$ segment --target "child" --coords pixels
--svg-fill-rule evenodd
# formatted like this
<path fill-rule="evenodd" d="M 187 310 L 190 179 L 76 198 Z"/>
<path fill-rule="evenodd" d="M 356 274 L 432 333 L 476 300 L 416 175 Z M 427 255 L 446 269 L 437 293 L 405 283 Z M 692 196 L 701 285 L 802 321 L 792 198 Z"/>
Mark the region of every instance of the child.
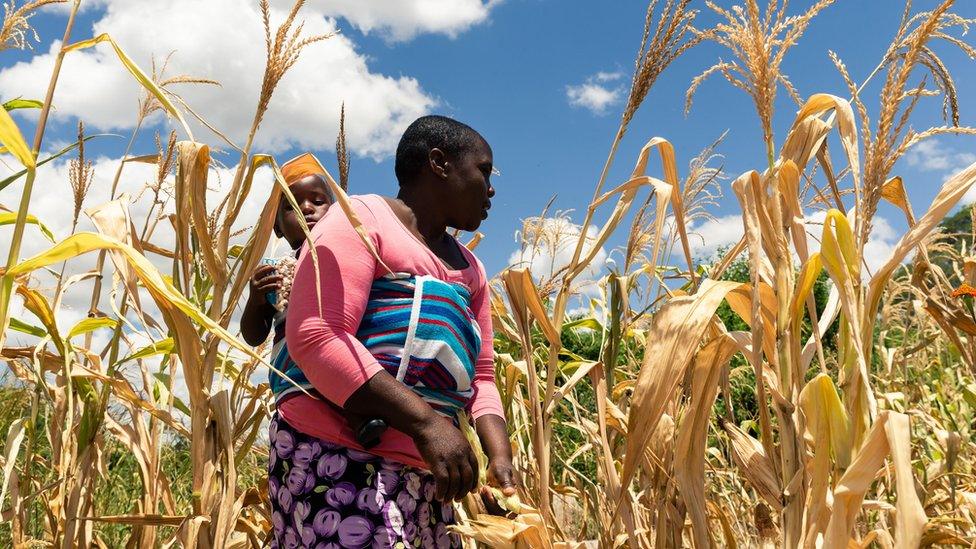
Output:
<path fill-rule="evenodd" d="M 311 153 L 305 153 L 281 165 L 281 172 L 299 208 L 295 211 L 286 199 L 280 199 L 274 226 L 276 236 L 286 239 L 297 257 L 306 240 L 299 221 L 299 214 L 303 217 L 310 231 L 325 214 L 334 202 L 334 198 L 324 178 L 320 172 L 319 164 Z M 282 298 L 276 295 L 282 287 L 283 278 L 274 265 L 262 264 L 256 268 L 250 280 L 250 291 L 240 322 L 242 338 L 252 346 L 262 345 L 273 327 L 275 331 L 271 358 L 273 366 L 280 372 L 286 370 L 285 327 L 286 305 L 279 310 L 268 298 L 273 294 L 276 300 Z M 347 419 L 355 432 L 360 443 L 367 448 L 377 443 L 386 426 L 384 421 L 376 419 L 365 421 L 362 417 L 346 414 Z M 304 388 L 308 389 L 312 386 L 304 379 L 285 380 L 277 372 L 271 371 L 270 382 L 278 402 Z"/>

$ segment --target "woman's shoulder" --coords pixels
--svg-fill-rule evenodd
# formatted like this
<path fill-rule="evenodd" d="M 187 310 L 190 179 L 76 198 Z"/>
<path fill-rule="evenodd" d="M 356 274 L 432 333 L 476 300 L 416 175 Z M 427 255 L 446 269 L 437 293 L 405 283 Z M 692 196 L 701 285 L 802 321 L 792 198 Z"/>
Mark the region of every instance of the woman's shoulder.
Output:
<path fill-rule="evenodd" d="M 354 195 L 349 197 L 353 211 L 358 215 L 366 216 L 360 220 L 378 228 L 395 220 L 395 214 L 388 198 L 377 194 L 365 194 L 361 195 Z"/>

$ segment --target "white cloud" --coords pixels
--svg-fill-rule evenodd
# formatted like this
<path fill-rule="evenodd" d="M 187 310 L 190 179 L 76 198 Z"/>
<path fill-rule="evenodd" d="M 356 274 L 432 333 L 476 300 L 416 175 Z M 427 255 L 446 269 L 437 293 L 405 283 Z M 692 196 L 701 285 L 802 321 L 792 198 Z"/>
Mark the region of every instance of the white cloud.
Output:
<path fill-rule="evenodd" d="M 307 0 L 302 13 L 315 12 L 332 18 L 343 18 L 365 34 L 375 32 L 392 41 L 408 40 L 422 34 L 442 34 L 453 38 L 474 26 L 487 22 L 491 12 L 503 0 Z M 128 2 L 133 0 L 90 0 L 82 3 L 82 9 L 101 8 L 114 3 Z M 295 0 L 271 0 L 271 6 L 280 10 L 289 10 Z M 55 5 L 48 9 L 67 13 L 69 5 Z"/>
<path fill-rule="evenodd" d="M 528 243 L 511 253 L 508 261 L 509 265 L 528 268 L 536 282 L 541 283 L 552 280 L 554 276 L 562 275 L 560 271 L 570 263 L 582 229 L 565 217 L 554 217 L 538 220 L 538 218 L 526 220 L 526 225 L 532 234 L 522 234 L 520 238 Z M 596 253 L 592 261 L 576 280 L 579 290 L 585 292 L 593 287 L 592 283 L 605 273 L 610 261 L 607 251 L 601 247 Z M 589 239 L 595 238 L 598 232 L 597 228 L 591 225 L 587 233 Z M 592 245 L 584 246 L 583 256 L 593 249 Z"/>
<path fill-rule="evenodd" d="M 689 245 L 694 256 L 706 261 L 714 256 L 719 250 L 731 247 L 739 241 L 743 234 L 743 227 L 741 215 L 729 215 L 706 220 L 689 228 Z"/>
<path fill-rule="evenodd" d="M 453 38 L 475 25 L 488 21 L 491 9 L 501 1 L 499 0 L 389 0 L 309 0 L 307 6 L 311 9 L 319 10 L 326 15 L 344 18 L 357 28 L 365 33 L 376 31 L 395 41 L 407 40 L 423 33 L 443 34 Z"/>
<path fill-rule="evenodd" d="M 935 173 L 938 179 L 937 183 L 941 184 L 946 180 L 976 161 L 976 153 L 959 150 L 937 139 L 931 138 L 915 145 L 905 154 L 904 158 L 908 165 L 920 171 Z M 976 187 L 969 190 L 961 200 L 961 204 L 968 204 L 976 202 Z"/>
<path fill-rule="evenodd" d="M 153 57 L 160 60 L 172 51 L 168 75 L 186 74 L 220 80 L 222 87 L 183 85 L 174 87 L 198 113 L 240 145 L 248 133 L 258 98 L 265 59 L 263 29 L 257 3 L 244 0 L 102 0 L 103 11 L 93 25 L 93 35 L 108 31 L 135 62 L 148 71 Z M 379 159 L 391 154 L 405 125 L 437 106 L 438 100 L 425 92 L 417 80 L 408 76 L 393 77 L 373 72 L 351 39 L 341 34 L 311 46 L 278 86 L 255 142 L 258 148 L 275 152 L 289 148 L 334 149 L 340 104 L 346 102 L 347 146 L 356 154 Z M 133 127 L 140 90 L 106 43 L 93 49 L 68 54 L 63 65 L 52 118 L 69 122 L 80 116 L 92 129 L 115 130 Z M 49 51 L 0 71 L 0 96 L 42 97 L 54 58 L 61 44 L 54 42 Z M 376 29 L 387 25 L 378 8 L 356 8 L 354 4 L 374 4 L 358 2 L 319 2 L 319 7 L 302 11 L 307 35 L 327 33 L 337 29 L 336 20 L 327 16 L 326 8 L 337 14 L 348 12 L 354 21 L 375 21 Z M 416 32 L 467 28 L 446 16 L 439 28 L 432 14 L 435 4 L 407 2 L 397 10 L 404 14 L 413 6 L 417 15 Z M 283 20 L 285 2 L 274 3 L 272 26 Z M 194 128 L 197 140 L 216 142 L 206 129 Z M 395 23 L 388 23 L 392 32 L 397 32 Z M 392 14 L 389 21 L 400 21 Z"/>
<path fill-rule="evenodd" d="M 945 172 L 945 175 L 950 175 L 966 167 L 976 161 L 976 154 L 971 152 L 959 151 L 935 139 L 930 139 L 914 145 L 906 154 L 905 158 L 909 166 L 918 168 L 927 171 Z"/>
<path fill-rule="evenodd" d="M 605 114 L 609 108 L 621 101 L 624 91 L 622 86 L 611 87 L 609 84 L 618 80 L 623 76 L 621 72 L 599 72 L 585 80 L 583 84 L 566 86 L 566 95 L 570 106 L 584 108 L 599 116 Z"/>

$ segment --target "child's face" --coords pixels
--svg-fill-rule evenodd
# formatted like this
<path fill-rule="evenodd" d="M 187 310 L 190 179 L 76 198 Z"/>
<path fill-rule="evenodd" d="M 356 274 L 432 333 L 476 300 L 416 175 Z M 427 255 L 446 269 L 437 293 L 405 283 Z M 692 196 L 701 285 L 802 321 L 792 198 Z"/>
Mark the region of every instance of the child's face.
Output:
<path fill-rule="evenodd" d="M 304 219 L 310 230 L 325 214 L 334 201 L 333 197 L 324 180 L 319 175 L 310 175 L 290 184 L 289 189 L 294 196 L 299 208 L 298 213 L 293 209 L 285 197 L 281 198 L 275 224 L 276 234 L 286 239 L 293 249 L 297 249 L 305 240 L 298 217 L 299 212 Z"/>

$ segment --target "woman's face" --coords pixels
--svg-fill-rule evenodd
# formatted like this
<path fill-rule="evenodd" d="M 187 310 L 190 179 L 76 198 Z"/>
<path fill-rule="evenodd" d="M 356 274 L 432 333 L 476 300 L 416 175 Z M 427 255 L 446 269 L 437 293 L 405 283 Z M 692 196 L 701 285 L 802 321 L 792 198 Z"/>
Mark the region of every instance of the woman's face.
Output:
<path fill-rule="evenodd" d="M 482 138 L 473 147 L 454 161 L 454 169 L 447 171 L 447 195 L 443 203 L 451 227 L 467 231 L 475 231 L 487 217 L 495 191 L 490 182 L 493 166 L 493 158 L 491 148 Z"/>

